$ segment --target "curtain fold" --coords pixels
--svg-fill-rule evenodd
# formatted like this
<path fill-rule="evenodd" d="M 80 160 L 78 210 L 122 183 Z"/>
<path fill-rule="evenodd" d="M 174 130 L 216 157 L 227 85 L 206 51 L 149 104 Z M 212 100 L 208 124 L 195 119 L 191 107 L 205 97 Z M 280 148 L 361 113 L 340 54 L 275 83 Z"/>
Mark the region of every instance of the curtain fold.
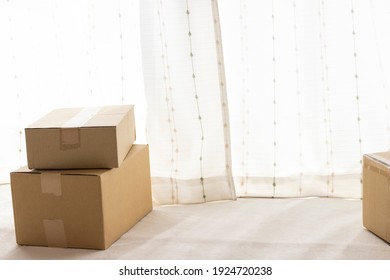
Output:
<path fill-rule="evenodd" d="M 300 0 L 282 1 L 230 0 L 218 2 L 209 1 L 143 1 L 148 3 L 141 7 L 145 88 L 149 107 L 148 138 L 151 144 L 153 171 L 156 198 L 164 203 L 178 203 L 201 202 L 205 191 L 191 185 L 199 183 L 199 177 L 206 177 L 199 160 L 208 146 L 214 151 L 210 168 L 219 166 L 215 179 L 221 183 L 216 189 L 230 188 L 231 184 L 221 179 L 230 176 L 223 169 L 223 165 L 230 165 L 230 154 L 223 153 L 221 148 L 229 146 L 232 158 L 232 171 L 237 195 L 243 197 L 306 197 L 311 196 L 361 198 L 361 158 L 364 153 L 389 150 L 389 93 L 387 88 L 389 59 L 383 52 L 389 45 L 387 34 L 389 5 L 384 1 L 321 1 Z M 229 103 L 230 123 L 220 118 L 224 103 L 215 98 L 225 90 Z M 212 120 L 215 127 L 206 135 L 214 135 L 212 142 L 198 139 L 206 136 L 200 127 Z M 226 75 L 227 79 L 218 90 L 214 87 L 221 79 L 218 74 Z M 197 119 L 208 105 L 210 115 Z M 224 124 L 230 125 L 229 133 L 222 134 L 221 130 Z M 198 87 L 206 77 L 210 79 L 204 88 Z M 184 125 L 177 124 L 174 119 L 186 120 Z M 221 41 L 216 58 L 212 53 Z M 195 51 L 198 46 L 210 53 Z M 176 171 L 192 167 L 191 172 Z M 185 199 L 180 199 L 180 194 L 189 194 Z M 189 138 L 181 140 L 184 132 Z M 179 147 L 180 154 L 173 152 Z M 206 76 L 198 76 L 199 71 Z M 220 20 L 215 17 L 220 13 Z"/>
<path fill-rule="evenodd" d="M 181 203 L 194 203 L 235 198 L 231 169 L 228 107 L 224 71 L 217 2 L 208 0 L 194 1 L 152 1 L 140 2 L 141 28 L 145 90 L 148 105 L 147 126 L 147 138 L 150 145 L 153 192 L 155 200 L 162 204 Z"/>

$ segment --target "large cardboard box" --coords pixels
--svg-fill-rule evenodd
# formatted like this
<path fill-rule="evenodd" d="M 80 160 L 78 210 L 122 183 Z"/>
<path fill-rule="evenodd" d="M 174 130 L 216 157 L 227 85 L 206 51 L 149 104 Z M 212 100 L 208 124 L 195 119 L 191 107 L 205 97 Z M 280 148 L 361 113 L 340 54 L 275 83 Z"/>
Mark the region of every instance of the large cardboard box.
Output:
<path fill-rule="evenodd" d="M 29 169 L 67 169 L 90 168 L 108 168 L 119 167 L 136 138 L 135 133 L 134 107 L 130 105 L 124 105 L 122 106 L 114 106 L 60 109 L 54 110 L 25 129 L 28 165 Z"/>
<path fill-rule="evenodd" d="M 363 160 L 363 224 L 367 229 L 388 242 L 390 242 L 390 152 L 385 152 L 383 153 L 379 153 L 364 155 Z"/>
<path fill-rule="evenodd" d="M 24 167 L 10 174 L 16 238 L 17 243 L 21 245 L 29 245 L 76 248 L 106 249 L 121 236 L 152 210 L 151 188 L 148 145 L 134 145 L 119 168 L 110 169 L 72 170 L 30 170 Z"/>

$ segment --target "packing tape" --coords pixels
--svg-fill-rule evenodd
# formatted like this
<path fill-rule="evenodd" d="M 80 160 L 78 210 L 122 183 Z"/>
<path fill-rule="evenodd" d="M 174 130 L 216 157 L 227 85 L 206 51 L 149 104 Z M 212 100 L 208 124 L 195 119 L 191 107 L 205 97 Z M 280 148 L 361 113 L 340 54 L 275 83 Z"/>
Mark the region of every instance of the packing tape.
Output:
<path fill-rule="evenodd" d="M 384 170 L 381 169 L 371 165 L 364 165 L 364 168 L 380 175 L 387 178 L 389 181 L 390 179 L 390 173 L 388 171 Z"/>
<path fill-rule="evenodd" d="M 62 125 L 61 128 L 74 128 L 81 127 L 87 122 L 100 111 L 102 107 L 87 107 L 89 108 L 84 108 L 80 111 L 74 116 Z"/>
<path fill-rule="evenodd" d="M 102 107 L 87 107 L 89 108 L 84 108 L 75 115 L 61 126 L 61 133 L 60 137 L 61 145 L 61 150 L 65 150 L 72 149 L 80 147 L 80 133 L 79 128 L 81 127 L 93 117 L 100 111 Z"/>
<path fill-rule="evenodd" d="M 41 173 L 41 190 L 43 194 L 52 194 L 56 196 L 61 196 L 62 194 L 61 180 L 60 173 L 52 172 L 48 172 L 46 173 Z"/>
<path fill-rule="evenodd" d="M 80 137 L 79 128 L 61 128 L 60 131 L 61 150 L 65 150 L 77 148 L 80 146 Z"/>
<path fill-rule="evenodd" d="M 58 219 L 54 219 L 52 220 L 48 219 L 43 219 L 43 223 L 47 244 L 48 247 L 67 247 L 66 235 L 65 234 L 64 224 L 62 220 Z"/>

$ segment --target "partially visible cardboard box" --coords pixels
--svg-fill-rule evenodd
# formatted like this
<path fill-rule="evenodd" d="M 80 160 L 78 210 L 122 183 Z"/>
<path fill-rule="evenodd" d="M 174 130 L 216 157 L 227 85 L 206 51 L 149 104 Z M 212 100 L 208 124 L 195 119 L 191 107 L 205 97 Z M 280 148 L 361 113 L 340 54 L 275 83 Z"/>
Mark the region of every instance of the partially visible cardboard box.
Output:
<path fill-rule="evenodd" d="M 30 170 L 23 168 L 11 173 L 11 185 L 15 224 L 16 240 L 18 244 L 57 247 L 100 249 L 106 249 L 121 236 L 152 210 L 151 187 L 149 161 L 149 150 L 147 145 L 134 145 L 119 168 L 108 169 L 82 170 L 46 170 Z"/>
<path fill-rule="evenodd" d="M 31 169 L 67 169 L 90 168 L 110 168 L 119 167 L 136 138 L 135 132 L 134 107 L 130 105 L 125 105 L 121 106 L 113 106 L 82 108 L 59 109 L 53 111 L 29 126 L 25 130 L 27 151 L 28 167 Z"/>
<path fill-rule="evenodd" d="M 390 152 L 386 152 L 382 153 L 364 155 L 363 160 L 363 224 L 367 229 L 388 242 L 390 242 Z"/>

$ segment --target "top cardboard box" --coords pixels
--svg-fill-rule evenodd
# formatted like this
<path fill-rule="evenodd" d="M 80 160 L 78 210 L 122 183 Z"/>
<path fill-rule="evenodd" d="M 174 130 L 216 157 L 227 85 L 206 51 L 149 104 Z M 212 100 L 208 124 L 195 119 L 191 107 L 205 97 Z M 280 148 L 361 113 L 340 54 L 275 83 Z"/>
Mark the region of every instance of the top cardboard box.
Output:
<path fill-rule="evenodd" d="M 119 167 L 135 140 L 136 136 L 135 131 L 134 110 L 134 106 L 130 105 L 125 105 L 121 106 L 113 106 L 58 109 L 51 112 L 42 118 L 32 124 L 25 129 L 27 152 L 28 167 L 31 169 L 73 169 L 96 168 L 114 168 Z"/>

